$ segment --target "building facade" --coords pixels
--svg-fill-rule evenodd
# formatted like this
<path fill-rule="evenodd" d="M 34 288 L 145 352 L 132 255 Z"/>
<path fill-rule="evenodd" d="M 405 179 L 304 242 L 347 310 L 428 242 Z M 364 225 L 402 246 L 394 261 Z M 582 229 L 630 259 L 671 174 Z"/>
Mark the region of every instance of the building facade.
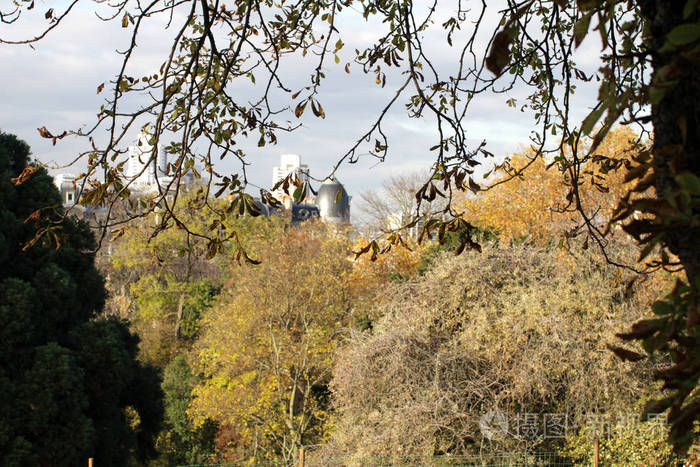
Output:
<path fill-rule="evenodd" d="M 273 196 L 283 204 L 287 210 L 291 211 L 292 217 L 292 222 L 296 223 L 318 217 L 325 222 L 336 224 L 350 224 L 350 204 L 351 198 L 343 186 L 334 176 L 322 183 L 316 196 L 309 190 L 305 199 L 298 203 L 293 201 L 292 196 L 295 186 L 290 186 L 286 192 L 281 186 L 272 192 Z M 272 188 L 290 174 L 295 174 L 300 182 L 310 182 L 310 173 L 308 165 L 302 164 L 300 156 L 295 154 L 281 154 L 280 159 L 280 165 L 272 168 Z"/>
<path fill-rule="evenodd" d="M 294 154 L 282 154 L 280 158 L 280 166 L 273 167 L 272 172 L 272 187 L 282 180 L 290 174 L 294 173 L 301 183 L 309 181 L 309 166 L 301 163 L 301 156 Z M 286 192 L 281 186 L 271 193 L 289 209 L 291 205 L 292 193 L 296 187 L 290 186 Z M 307 199 L 303 201 L 314 201 L 311 199 Z"/>

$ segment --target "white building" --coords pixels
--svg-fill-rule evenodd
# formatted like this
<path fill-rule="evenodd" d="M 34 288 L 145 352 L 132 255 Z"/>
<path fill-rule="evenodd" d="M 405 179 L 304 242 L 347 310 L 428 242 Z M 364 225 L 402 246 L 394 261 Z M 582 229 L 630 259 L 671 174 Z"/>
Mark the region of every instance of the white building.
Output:
<path fill-rule="evenodd" d="M 54 182 L 61 195 L 63 206 L 75 205 L 77 196 L 77 187 L 75 184 L 75 175 L 68 173 L 62 173 L 64 174 L 59 174 L 54 177 Z"/>
<path fill-rule="evenodd" d="M 291 173 L 295 173 L 298 179 L 302 182 L 308 182 L 309 178 L 309 169 L 307 164 L 301 164 L 301 156 L 294 154 L 282 154 L 280 160 L 280 166 L 273 167 L 272 172 L 272 187 L 274 187 L 278 182 L 286 177 Z M 271 193 L 278 199 L 283 202 L 290 199 L 296 187 L 290 186 L 286 193 L 281 187 Z"/>
<path fill-rule="evenodd" d="M 128 148 L 128 158 L 126 166 L 125 174 L 127 181 L 131 181 L 135 188 L 144 188 L 151 187 L 157 190 L 158 181 L 161 185 L 169 183 L 173 178 L 167 176 L 167 154 L 159 142 L 156 152 L 156 161 L 151 160 L 155 148 L 149 142 L 149 136 L 143 132 L 139 138 L 137 144 Z"/>

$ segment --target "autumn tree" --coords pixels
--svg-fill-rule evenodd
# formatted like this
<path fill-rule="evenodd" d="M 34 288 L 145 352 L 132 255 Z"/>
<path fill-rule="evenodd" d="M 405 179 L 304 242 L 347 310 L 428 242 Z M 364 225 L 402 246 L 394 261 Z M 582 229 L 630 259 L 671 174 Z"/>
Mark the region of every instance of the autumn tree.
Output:
<path fill-rule="evenodd" d="M 142 220 L 132 222 L 125 231 L 124 235 L 113 242 L 105 269 L 117 295 L 111 299 L 115 313 L 131 319 L 135 327 L 140 330 L 145 340 L 142 350 L 144 358 L 164 368 L 177 351 L 182 339 L 195 337 L 197 329 L 198 316 L 216 294 L 218 269 L 214 263 L 206 259 L 206 252 L 197 238 L 179 229 L 169 228 L 151 240 L 155 214 Z M 208 220 L 192 219 L 191 214 L 188 219 L 195 229 Z"/>
<path fill-rule="evenodd" d="M 162 218 L 159 213 L 152 213 L 141 219 L 134 220 L 121 228 L 112 240 L 103 267 L 113 291 L 110 304 L 117 315 L 130 319 L 143 338 L 142 355 L 145 359 L 164 368 L 178 352 L 189 347 L 198 335 L 203 312 L 212 305 L 221 288 L 226 273 L 236 261 L 239 246 L 246 245 L 248 254 L 254 255 L 257 243 L 273 241 L 283 228 L 283 222 L 280 218 L 251 217 L 231 218 L 222 220 L 205 207 L 210 203 L 224 205 L 223 201 L 210 200 L 202 196 L 204 189 L 194 188 L 182 194 L 182 200 L 175 211 L 179 221 L 189 224 L 189 229 L 178 228 L 173 220 L 161 227 Z M 212 224 L 218 224 L 224 238 L 227 231 L 236 233 L 236 240 L 229 244 L 219 244 L 214 252 L 204 235 Z M 153 236 L 154 228 L 164 228 L 157 236 Z"/>
<path fill-rule="evenodd" d="M 134 461 L 143 462 L 154 454 L 153 445 L 162 417 L 162 396 L 156 369 L 136 361 L 139 338 L 130 332 L 125 322 L 101 315 L 105 297 L 103 280 L 94 266 L 94 237 L 86 225 L 71 218 L 62 218 L 60 195 L 45 170 L 35 165 L 28 165 L 29 147 L 12 135 L 0 133 L 0 333 L 0 385 L 3 395 L 0 405 L 0 462 L 4 465 L 82 465 L 90 456 L 103 465 L 122 465 Z M 36 232 L 42 229 L 50 233 L 38 242 Z"/>
<path fill-rule="evenodd" d="M 215 158 L 228 156 L 241 161 L 241 171 L 220 177 L 222 190 L 241 202 L 248 187 L 245 156 L 238 143 L 252 137 L 260 146 L 276 143 L 278 132 L 294 130 L 298 125 L 291 120 L 310 112 L 321 119 L 327 117 L 321 101 L 328 63 L 334 60 L 350 72 L 362 71 L 393 91 L 386 104 L 342 154 L 337 154 L 329 175 L 343 162 L 355 162 L 367 152 L 383 161 L 390 151 L 384 122 L 390 108 L 404 104 L 410 116 L 434 123 L 434 136 L 432 176 L 416 193 L 417 199 L 431 202 L 442 195 L 451 201 L 454 191 L 482 188 L 473 179 L 475 169 L 490 152 L 485 144 L 470 145 L 466 122 L 483 95 L 523 90 L 524 97 L 503 99 L 533 117 L 532 147 L 536 158 L 554 157 L 572 182 L 562 209 L 581 215 L 581 223 L 597 244 L 604 245 L 607 232 L 584 211 L 579 190 L 583 164 L 592 159 L 614 170 L 616 161 L 595 158 L 599 144 L 617 120 L 636 125 L 643 132 L 653 126 L 653 146 L 637 155 L 630 178 L 635 193 L 654 185 L 656 194 L 636 201 L 625 193 L 613 220 L 626 222 L 625 229 L 636 238 L 650 268 L 684 268 L 686 277 L 663 302 L 661 318 L 636 325 L 624 338 L 644 341 L 647 352 L 672 355 L 674 364 L 657 375 L 674 396 L 662 399 L 654 410 L 669 409 L 679 447 L 688 446 L 690 428 L 700 413 L 700 395 L 695 391 L 700 377 L 700 338 L 696 314 L 700 263 L 700 234 L 697 220 L 700 195 L 700 126 L 697 121 L 700 5 L 694 0 L 545 0 L 482 2 L 470 10 L 463 2 L 425 5 L 408 0 L 307 0 L 280 5 L 267 0 L 253 0 L 229 6 L 218 0 L 144 3 L 123 1 L 108 5 L 104 19 L 117 21 L 132 34 L 114 78 L 96 87 L 107 96 L 94 125 L 70 133 L 90 140 L 80 157 L 88 164 L 80 178 L 86 204 L 112 203 L 130 190 L 118 158 L 124 153 L 130 128 L 146 127 L 152 143 L 162 142 L 177 161 L 169 168 L 174 180 L 158 192 L 168 218 L 178 219 L 167 196 L 194 167 L 196 158 L 213 175 Z M 3 44 L 32 44 L 45 38 L 72 12 L 78 0 L 39 13 L 32 0 L 20 0 L 0 11 L 2 23 L 30 20 L 33 12 L 43 20 L 36 35 L 0 39 Z M 133 72 L 139 33 L 160 19 L 175 32 L 170 48 L 152 71 L 141 76 Z M 341 61 L 339 54 L 352 31 L 342 28 L 343 15 L 356 11 L 379 24 L 375 38 L 357 48 L 350 62 Z M 572 95 L 576 88 L 591 81 L 600 82 L 598 96 L 587 105 L 592 110 L 583 121 L 573 118 Z M 306 83 L 290 83 L 282 70 L 301 55 L 314 58 Z M 599 40 L 599 62 L 588 69 L 576 64 L 576 51 L 584 41 Z M 425 39 L 432 30 L 441 34 L 447 44 L 437 52 L 428 48 Z M 436 60 L 444 50 L 454 50 L 454 69 L 443 70 Z M 241 97 L 239 83 L 256 83 L 253 97 Z M 40 134 L 55 141 L 69 134 L 41 127 Z M 463 236 L 463 246 L 479 246 L 468 233 Z M 444 222 L 426 223 L 425 230 L 444 228 Z M 103 142 L 92 137 L 104 129 L 109 137 Z M 487 21 L 493 13 L 502 17 L 499 23 Z M 592 136 L 591 145 L 580 145 L 585 136 Z M 208 240 L 216 245 L 218 238 L 213 233 Z"/>
<path fill-rule="evenodd" d="M 457 194 L 453 207 L 465 218 L 477 226 L 495 231 L 503 241 L 525 241 L 541 245 L 550 242 L 557 242 L 578 236 L 587 237 L 587 232 L 579 217 L 566 209 L 567 201 L 566 197 L 570 190 L 570 181 L 556 169 L 557 160 L 537 157 L 532 151 L 526 151 L 507 157 L 493 174 L 487 174 L 487 184 L 494 186 L 487 191 Z M 582 207 L 590 219 L 601 229 L 611 221 L 620 198 L 626 194 L 630 187 L 624 180 L 629 171 L 624 167 L 631 167 L 639 147 L 638 136 L 627 127 L 619 127 L 612 130 L 603 140 L 596 151 L 597 157 L 612 160 L 622 167 L 618 170 L 610 170 L 591 161 L 582 166 L 583 172 L 577 186 Z"/>
<path fill-rule="evenodd" d="M 194 368 L 205 377 L 194 389 L 191 413 L 195 420 L 213 419 L 219 424 L 219 445 L 230 459 L 276 460 L 288 463 L 295 461 L 300 446 L 319 443 L 325 436 L 325 422 L 328 416 L 328 388 L 335 350 L 342 336 L 340 330 L 349 324 L 350 304 L 346 278 L 351 268 L 347 240 L 316 225 L 307 225 L 303 228 L 291 230 L 275 242 L 260 250 L 261 265 L 234 269 L 217 304 L 206 315 L 202 334 L 197 344 Z"/>

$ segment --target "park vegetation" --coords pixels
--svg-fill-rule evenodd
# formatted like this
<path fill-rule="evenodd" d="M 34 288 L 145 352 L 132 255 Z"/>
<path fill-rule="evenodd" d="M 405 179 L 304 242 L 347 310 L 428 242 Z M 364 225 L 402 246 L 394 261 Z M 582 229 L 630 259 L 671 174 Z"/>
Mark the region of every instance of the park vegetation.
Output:
<path fill-rule="evenodd" d="M 156 368 L 137 359 L 139 340 L 124 320 L 103 314 L 106 293 L 103 280 L 94 265 L 95 239 L 86 223 L 62 216 L 61 198 L 45 168 L 28 166 L 30 153 L 28 145 L 12 135 L 0 133 L 0 360 L 0 390 L 0 464 L 10 466 L 39 465 L 84 465 L 91 456 L 101 465 L 127 465 L 131 463 L 144 463 L 155 455 L 154 441 L 160 429 L 163 414 L 162 393 Z M 53 229 L 54 234 L 41 242 L 31 244 L 36 231 L 42 228 Z M 32 168 L 31 176 L 23 180 L 19 175 Z"/>
<path fill-rule="evenodd" d="M 96 257 L 104 282 L 94 265 L 92 233 L 76 219 L 61 217 L 58 198 L 43 168 L 26 175 L 28 147 L 13 137 L 3 134 L 3 261 L 14 263 L 4 269 L 1 307 L 6 333 L 2 383 L 13 396 L 2 420 L 3 463 L 61 465 L 93 456 L 106 466 L 129 463 L 157 465 L 275 461 L 292 466 L 304 448 L 308 463 L 363 465 L 373 462 L 400 464 L 421 459 L 502 453 L 554 453 L 562 462 L 590 462 L 595 438 L 600 441 L 602 459 L 625 464 L 694 462 L 698 446 L 692 443 L 688 453 L 673 452 L 666 423 L 644 421 L 643 407 L 660 390 L 652 372 L 669 364 L 668 357 L 636 358 L 642 345 L 620 341 L 628 322 L 648 319 L 660 290 L 671 290 L 678 273 L 660 271 L 643 275 L 614 265 L 578 238 L 570 217 L 549 202 L 568 182 L 543 164 L 533 164 L 529 173 L 542 189 L 523 195 L 516 179 L 460 201 L 476 222 L 481 250 L 454 256 L 461 232 L 444 232 L 443 242 L 408 240 L 376 257 L 355 254 L 367 241 L 345 229 L 313 221 L 293 227 L 285 216 L 211 217 L 201 203 L 227 203 L 211 199 L 197 186 L 184 194 L 176 215 L 190 225 L 187 230 L 172 222 L 153 237 L 153 227 L 163 222 L 159 212 L 148 213 L 117 232 Z M 623 264 L 634 264 L 639 254 L 625 230 L 614 229 L 605 251 Z M 631 159 L 635 134 L 616 129 L 600 144 L 611 158 Z M 614 213 L 608 193 L 591 185 L 580 193 L 604 225 Z M 222 231 L 236 230 L 236 241 L 222 242 L 214 253 L 203 233 L 217 221 Z M 481 417 L 498 410 L 510 420 L 506 431 L 484 430 Z M 565 416 L 565 429 L 555 437 L 544 436 L 545 413 Z M 36 228 L 61 224 L 51 243 L 31 243 Z M 513 156 L 494 177 L 495 182 L 529 159 L 527 152 Z M 523 415 L 535 416 L 529 431 L 523 429 Z M 605 421 L 602 430 L 591 424 L 591 415 Z M 624 173 L 615 185 L 624 191 Z"/>
<path fill-rule="evenodd" d="M 489 214 L 473 219 L 457 209 L 461 199 L 500 187 L 476 179 L 492 154 L 480 135 L 468 132 L 471 116 L 486 95 L 497 95 L 532 122 L 529 146 L 505 168 L 507 176 L 494 182 L 500 184 L 534 175 L 525 192 L 537 198 L 542 166 L 558 171 L 565 181 L 559 202 L 545 203 L 558 213 L 577 218 L 578 225 L 564 227 L 564 248 L 578 237 L 584 247 L 595 246 L 610 264 L 651 274 L 659 271 L 676 272 L 675 285 L 649 307 L 655 316 L 629 323 L 626 331 L 618 334 L 625 342 L 642 344 L 638 352 L 617 344 L 615 354 L 629 361 L 661 359 L 669 363 L 652 374 L 660 384 L 645 412 L 669 412 L 672 442 L 679 451 L 687 451 L 695 439 L 693 426 L 700 417 L 700 319 L 697 312 L 700 289 L 700 128 L 696 102 L 700 101 L 700 4 L 695 0 L 534 0 L 494 2 L 415 2 L 411 0 L 312 0 L 278 3 L 268 0 L 248 0 L 232 4 L 220 1 L 134 2 L 126 0 L 109 3 L 93 1 L 99 17 L 124 29 L 127 35 L 113 78 L 95 86 L 105 98 L 93 122 L 74 130 L 39 129 L 40 135 L 55 142 L 70 135 L 84 138 L 84 149 L 74 159 L 87 167 L 78 177 L 85 204 L 116 207 L 132 193 L 120 159 L 129 144 L 129 131 L 145 129 L 154 148 L 161 142 L 174 161 L 168 169 L 172 178 L 145 209 L 156 217 L 149 225 L 156 234 L 172 224 L 187 233 L 186 243 L 198 238 L 207 255 L 227 252 L 223 238 L 236 245 L 232 256 L 252 260 L 235 231 L 221 232 L 225 219 L 214 219 L 204 230 L 180 217 L 180 180 L 201 170 L 213 180 L 204 191 L 229 196 L 230 206 L 249 206 L 246 141 L 261 147 L 276 143 L 278 134 L 300 128 L 306 117 L 327 118 L 323 103 L 329 68 L 333 62 L 350 75 L 368 75 L 372 83 L 388 89 L 387 100 L 328 165 L 330 178 L 345 161 L 351 163 L 368 154 L 384 161 L 392 153 L 387 127 L 391 109 L 399 108 L 432 128 L 432 141 L 423 149 L 433 163 L 427 180 L 414 193 L 419 205 L 405 227 L 409 229 L 424 221 L 419 240 L 457 236 L 458 252 L 483 249 L 483 222 L 498 224 Z M 46 41 L 77 9 L 75 0 L 55 8 L 35 8 L 34 0 L 16 0 L 0 9 L 0 23 L 33 26 L 5 29 L 0 37 L 2 47 Z M 159 296 L 175 309 L 159 319 L 175 330 L 175 340 L 149 358 L 170 360 L 184 333 L 195 332 L 183 318 L 192 305 L 184 285 L 199 272 L 186 268 L 164 280 Z M 610 194 L 611 220 L 636 242 L 638 264 L 621 263 L 607 247 L 618 233 L 601 219 L 605 213 L 587 202 L 594 189 Z M 630 159 L 604 153 L 601 143 L 619 121 L 641 132 Z M 162 58 L 142 71 L 138 46 L 150 26 L 166 28 Z M 419 204 L 444 200 L 444 216 L 425 221 Z M 344 22 L 349 16 L 373 23 L 374 33 L 365 38 Z M 221 175 L 214 170 L 215 160 L 227 157 L 241 164 L 238 171 Z M 35 243 L 56 237 L 62 225 L 38 228 L 30 241 Z M 579 88 L 595 83 L 599 89 L 596 97 L 580 104 L 573 96 Z M 359 251 L 374 258 L 389 247 L 372 238 Z M 562 219 L 554 229 L 545 227 L 533 232 L 541 244 L 549 244 L 548 234 L 571 222 Z M 295 186 L 296 198 L 303 198 L 309 186 L 290 176 L 282 184 Z M 110 229 L 123 226 L 123 220 L 110 215 L 98 238 L 103 241 Z M 202 205 L 213 215 L 235 218 L 238 210 Z M 596 49 L 594 62 L 580 64 L 582 43 Z M 399 228 L 384 238 L 394 247 L 407 243 Z M 296 62 L 308 67 L 300 80 L 289 69 Z M 137 306 L 142 316 L 159 314 L 142 302 Z M 510 232 L 514 236 L 526 242 L 530 232 Z M 577 106 L 585 107 L 587 116 L 579 119 Z M 260 196 L 270 203 L 270 191 L 261 190 Z M 345 44 L 359 39 L 353 53 Z M 445 42 L 433 48 L 435 36 Z M 509 235 L 502 222 L 499 230 Z"/>

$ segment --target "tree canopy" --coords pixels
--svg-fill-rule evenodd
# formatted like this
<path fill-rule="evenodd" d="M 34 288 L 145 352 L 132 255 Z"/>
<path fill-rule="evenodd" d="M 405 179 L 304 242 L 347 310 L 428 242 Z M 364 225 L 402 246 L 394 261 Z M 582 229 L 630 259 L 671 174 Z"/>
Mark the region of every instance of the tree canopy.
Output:
<path fill-rule="evenodd" d="M 346 260 L 348 244 L 342 236 L 334 235 L 321 226 L 307 226 L 303 229 L 289 231 L 276 242 L 261 249 L 262 265 L 236 269 L 215 308 L 207 314 L 195 355 L 196 369 L 204 378 L 194 389 L 191 412 L 196 420 L 213 419 L 221 425 L 222 447 L 230 459 L 261 459 L 293 463 L 301 446 L 318 443 L 324 438 L 329 414 L 327 385 L 330 379 L 335 349 L 342 337 L 341 329 L 349 324 L 352 308 L 347 277 L 353 265 Z"/>
<path fill-rule="evenodd" d="M 123 465 L 130 459 L 143 460 L 153 454 L 154 437 L 158 430 L 162 413 L 159 377 L 154 368 L 140 364 L 135 358 L 138 350 L 138 338 L 129 331 L 125 322 L 100 316 L 106 296 L 103 281 L 94 266 L 95 237 L 85 224 L 62 216 L 61 198 L 44 168 L 28 164 L 29 147 L 12 135 L 0 133 L 0 334 L 0 386 L 3 396 L 0 406 L 0 461 L 4 465 L 81 465 L 91 456 L 104 465 Z M 37 229 L 45 229 L 49 234 L 31 245 Z"/>
<path fill-rule="evenodd" d="M 521 241 L 541 245 L 551 242 L 564 241 L 568 243 L 577 236 L 587 237 L 586 244 L 590 239 L 578 217 L 566 209 L 566 194 L 570 187 L 570 180 L 548 167 L 557 162 L 553 159 L 538 158 L 530 151 L 525 151 L 513 155 L 506 159 L 490 180 L 494 187 L 487 191 L 476 193 L 459 193 L 454 202 L 455 209 L 462 213 L 463 217 L 481 228 L 495 230 L 502 241 Z M 586 181 L 579 184 L 578 190 L 582 206 L 591 214 L 591 221 L 601 228 L 610 223 L 619 199 L 630 189 L 625 179 L 629 171 L 624 168 L 614 171 L 607 171 L 597 164 L 590 162 L 581 166 L 586 174 Z M 635 152 L 637 136 L 628 127 L 619 127 L 612 130 L 601 142 L 597 151 L 600 156 L 631 165 L 631 157 Z M 518 173 L 527 165 L 527 175 L 512 176 Z"/>

